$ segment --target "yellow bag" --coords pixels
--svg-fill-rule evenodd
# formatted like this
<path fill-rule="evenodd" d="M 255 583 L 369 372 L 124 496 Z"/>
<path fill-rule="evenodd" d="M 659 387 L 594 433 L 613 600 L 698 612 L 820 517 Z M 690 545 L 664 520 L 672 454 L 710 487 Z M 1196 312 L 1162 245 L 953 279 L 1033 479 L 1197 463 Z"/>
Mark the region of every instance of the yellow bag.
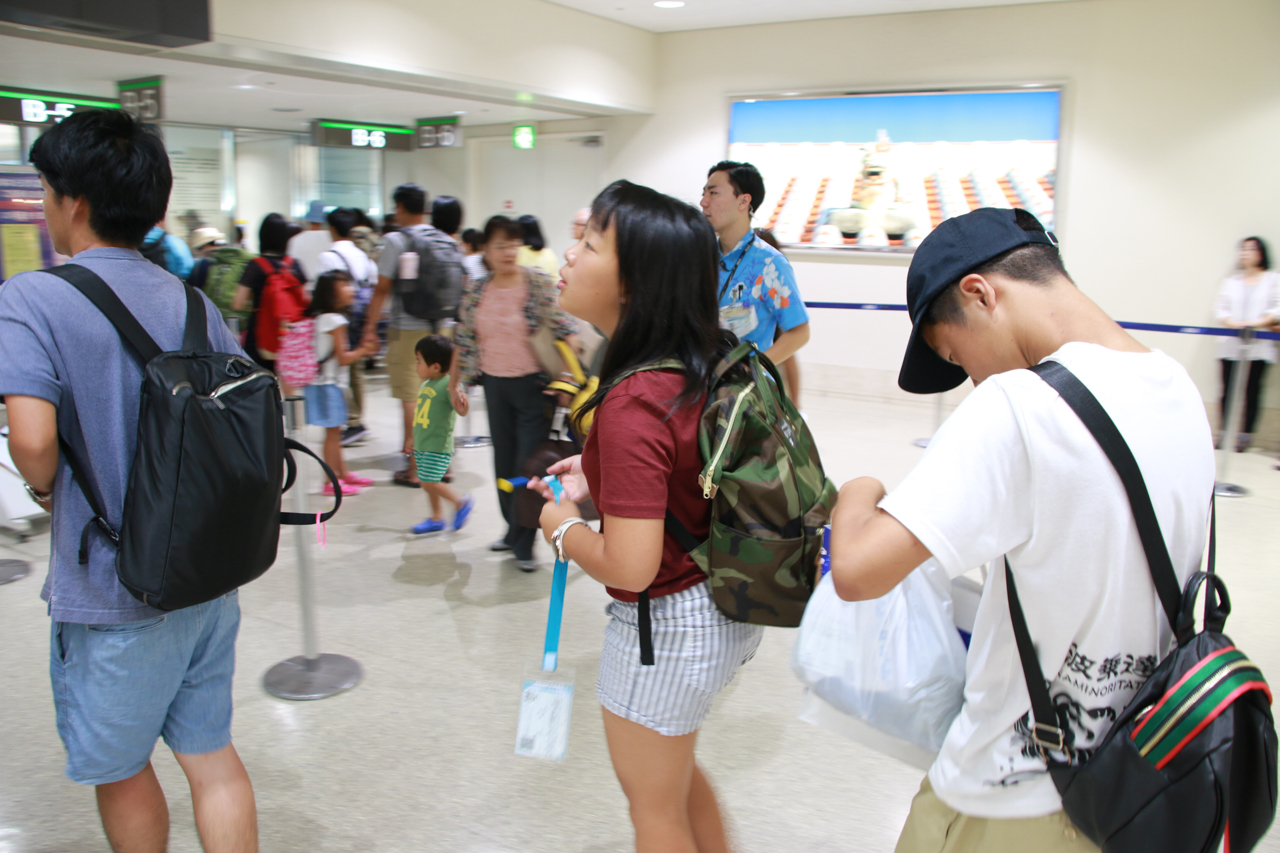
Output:
<path fill-rule="evenodd" d="M 583 443 L 593 420 L 594 412 L 589 413 L 580 425 L 576 418 L 577 412 L 596 391 L 599 386 L 599 377 L 587 375 L 572 347 L 563 341 L 557 340 L 554 345 L 561 355 L 568 372 L 572 375 L 572 380 L 563 376 L 556 377 L 546 386 L 549 390 L 565 392 L 571 396 L 572 400 L 569 408 L 571 413 L 570 421 L 571 427 Z"/>

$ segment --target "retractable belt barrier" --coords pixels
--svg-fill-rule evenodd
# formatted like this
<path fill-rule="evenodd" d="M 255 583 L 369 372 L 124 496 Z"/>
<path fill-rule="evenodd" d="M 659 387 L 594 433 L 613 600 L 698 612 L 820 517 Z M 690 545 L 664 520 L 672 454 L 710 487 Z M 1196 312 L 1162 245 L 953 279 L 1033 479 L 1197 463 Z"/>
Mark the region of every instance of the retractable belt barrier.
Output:
<path fill-rule="evenodd" d="M 1222 451 L 1219 457 L 1215 494 L 1224 497 L 1242 497 L 1248 495 L 1248 490 L 1227 480 L 1232 451 L 1239 434 L 1241 389 L 1239 379 L 1241 360 L 1233 360 L 1227 387 L 1226 416 L 1219 445 Z M 1280 340 L 1280 333 L 1245 329 L 1116 321 L 1123 328 L 1132 330 L 1217 337 L 1236 337 L 1247 343 L 1253 339 Z M 906 304 L 822 302 L 804 302 L 806 308 L 879 311 L 908 311 Z M 942 394 L 935 394 L 935 433 L 943 420 Z M 912 442 L 919 447 L 927 447 L 931 438 L 921 438 Z"/>
<path fill-rule="evenodd" d="M 1226 328 L 1117 321 L 1121 327 L 1134 330 L 1225 337 L 1236 337 L 1240 335 L 1240 330 Z M 824 302 L 804 302 L 808 309 L 834 309 L 880 311 L 908 311 L 908 306 L 904 304 Z M 1280 333 L 1258 331 L 1253 334 L 1257 339 L 1280 340 Z"/>

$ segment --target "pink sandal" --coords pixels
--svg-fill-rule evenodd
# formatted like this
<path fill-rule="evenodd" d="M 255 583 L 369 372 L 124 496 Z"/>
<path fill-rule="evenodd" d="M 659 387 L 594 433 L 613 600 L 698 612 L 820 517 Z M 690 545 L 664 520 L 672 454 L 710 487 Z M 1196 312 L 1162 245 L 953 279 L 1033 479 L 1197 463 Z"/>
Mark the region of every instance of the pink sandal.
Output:
<path fill-rule="evenodd" d="M 341 485 L 341 492 L 344 497 L 359 495 L 362 491 L 360 487 L 344 482 Z M 322 495 L 330 497 L 334 495 L 333 485 L 330 481 L 323 485 Z"/>
<path fill-rule="evenodd" d="M 344 484 L 360 487 L 372 487 L 376 482 L 372 479 L 355 475 L 354 473 L 348 472 L 341 480 Z"/>

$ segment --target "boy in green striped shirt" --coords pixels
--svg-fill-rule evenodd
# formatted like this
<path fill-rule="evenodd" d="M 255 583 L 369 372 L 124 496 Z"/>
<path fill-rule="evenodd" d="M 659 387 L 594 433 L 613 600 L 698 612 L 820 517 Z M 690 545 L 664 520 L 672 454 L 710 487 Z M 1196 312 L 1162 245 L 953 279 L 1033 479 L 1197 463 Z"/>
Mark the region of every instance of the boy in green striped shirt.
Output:
<path fill-rule="evenodd" d="M 453 503 L 456 509 L 452 530 L 460 530 L 466 522 L 474 503 L 470 496 L 460 496 L 442 481 L 451 461 L 454 449 L 453 434 L 457 413 L 448 389 L 449 373 L 453 357 L 453 345 L 449 339 L 439 335 L 430 335 L 419 340 L 415 347 L 417 376 L 423 380 L 419 390 L 413 424 L 414 454 L 419 482 L 429 498 L 431 515 L 411 530 L 416 534 L 439 532 L 445 529 L 442 510 L 443 499 Z M 470 407 L 463 399 L 460 408 L 461 414 L 466 415 Z"/>

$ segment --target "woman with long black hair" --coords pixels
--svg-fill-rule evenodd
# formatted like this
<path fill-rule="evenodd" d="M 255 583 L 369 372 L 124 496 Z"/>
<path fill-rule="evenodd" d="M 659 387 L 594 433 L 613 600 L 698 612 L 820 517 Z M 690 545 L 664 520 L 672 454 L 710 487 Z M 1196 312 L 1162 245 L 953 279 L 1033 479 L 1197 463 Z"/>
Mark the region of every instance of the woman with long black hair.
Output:
<path fill-rule="evenodd" d="M 603 364 L 600 391 L 583 407 L 595 417 L 583 454 L 551 467 L 566 487 L 568 498 L 546 504 L 540 518 L 544 534 L 606 588 L 612 598 L 597 690 L 614 770 L 628 799 L 639 853 L 718 853 L 729 849 L 716 797 L 694 754 L 697 734 L 714 697 L 757 650 L 763 628 L 727 620 L 713 603 L 706 576 L 663 525 L 669 511 L 698 539 L 709 535 L 710 505 L 697 481 L 702 468 L 697 433 L 711 374 L 735 340 L 719 328 L 716 235 L 697 209 L 647 188 L 619 180 L 596 198 L 585 235 L 568 253 L 561 284 L 561 308 L 601 329 L 610 340 Z M 641 665 L 637 600 L 646 590 L 650 598 L 654 664 Z M 599 534 L 580 521 L 577 502 L 592 496 L 604 522 Z M 537 480 L 531 486 L 550 498 L 546 485 Z M 633 371 L 669 361 L 662 369 Z"/>

